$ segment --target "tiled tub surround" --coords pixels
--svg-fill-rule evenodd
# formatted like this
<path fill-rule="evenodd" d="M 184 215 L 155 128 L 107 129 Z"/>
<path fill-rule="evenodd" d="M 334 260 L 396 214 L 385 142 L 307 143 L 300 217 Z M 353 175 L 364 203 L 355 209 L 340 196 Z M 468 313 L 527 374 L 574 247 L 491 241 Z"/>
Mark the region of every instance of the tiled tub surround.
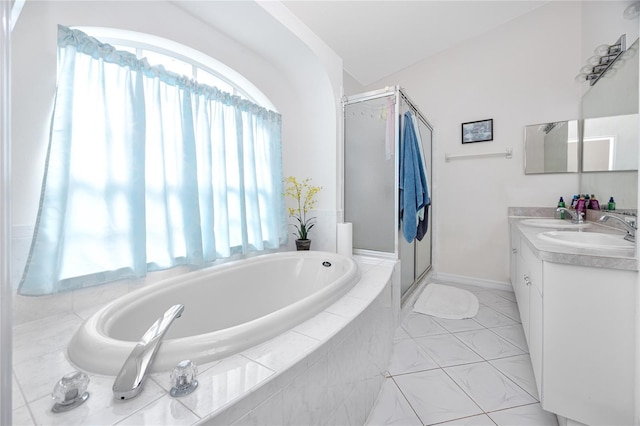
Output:
<path fill-rule="evenodd" d="M 361 273 L 360 282 L 344 297 L 313 318 L 267 342 L 222 360 L 198 366 L 199 388 L 189 396 L 176 399 L 169 396 L 169 372 L 154 374 L 147 379 L 143 392 L 136 398 L 126 401 L 114 401 L 111 389 L 114 377 L 90 375 L 89 400 L 82 406 L 67 413 L 53 414 L 50 410 L 52 403 L 50 394 L 54 384 L 62 375 L 75 369 L 66 359 L 65 347 L 74 331 L 91 312 L 70 312 L 16 326 L 14 332 L 13 425 L 53 424 L 70 425 L 117 425 L 266 424 L 328 424 L 351 425 L 363 424 L 383 383 L 398 313 L 399 302 L 394 295 L 398 272 L 393 261 L 356 257 Z"/>
<path fill-rule="evenodd" d="M 529 350 L 537 388 L 543 409 L 556 414 L 568 424 L 634 424 L 637 361 L 638 305 L 638 261 L 635 248 L 615 250 L 609 249 L 576 248 L 541 240 L 538 234 L 552 229 L 530 226 L 523 222 L 524 217 L 510 217 L 511 239 L 511 277 Z M 624 231 L 596 223 L 601 213 L 588 216 L 589 227 L 565 232 L 600 232 L 616 234 L 622 239 Z"/>

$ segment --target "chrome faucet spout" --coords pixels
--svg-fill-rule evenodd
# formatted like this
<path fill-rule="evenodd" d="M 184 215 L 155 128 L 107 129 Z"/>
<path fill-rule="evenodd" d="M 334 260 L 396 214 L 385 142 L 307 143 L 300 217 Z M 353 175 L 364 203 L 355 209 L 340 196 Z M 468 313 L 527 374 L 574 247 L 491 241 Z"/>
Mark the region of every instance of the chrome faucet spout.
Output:
<path fill-rule="evenodd" d="M 624 239 L 632 242 L 636 242 L 636 234 L 637 226 L 635 221 L 628 222 L 614 215 L 605 214 L 599 218 L 599 221 L 604 223 L 611 219 L 613 219 L 622 224 L 625 228 L 627 234 Z"/>
<path fill-rule="evenodd" d="M 562 207 L 558 207 L 556 211 L 559 212 L 564 212 L 568 213 L 571 217 L 573 223 L 583 223 L 583 214 L 585 213 L 575 211 Z"/>
<path fill-rule="evenodd" d="M 170 308 L 159 318 L 150 327 L 144 334 L 131 353 L 123 365 L 113 384 L 114 398 L 123 400 L 132 398 L 138 395 L 143 388 L 144 382 L 147 372 L 153 361 L 156 353 L 163 338 L 173 321 L 175 319 L 180 317 L 184 310 L 184 304 L 176 304 Z"/>

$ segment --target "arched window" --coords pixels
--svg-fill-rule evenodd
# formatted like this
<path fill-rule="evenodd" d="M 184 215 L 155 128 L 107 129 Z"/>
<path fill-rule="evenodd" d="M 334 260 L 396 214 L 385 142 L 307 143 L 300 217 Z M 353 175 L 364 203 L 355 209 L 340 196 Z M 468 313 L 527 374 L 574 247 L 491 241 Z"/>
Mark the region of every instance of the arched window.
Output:
<path fill-rule="evenodd" d="M 278 111 L 270 100 L 254 85 L 242 75 L 223 63 L 197 50 L 171 40 L 148 34 L 126 30 L 100 27 L 72 27 L 112 46 L 117 49 L 135 54 L 138 59 L 146 58 L 150 65 L 155 66 L 162 65 L 165 69 L 190 78 L 199 83 L 215 87 L 232 95 L 241 97 L 272 111 Z"/>
<path fill-rule="evenodd" d="M 60 26 L 58 34 L 59 72 L 42 195 L 30 256 L 19 289 L 20 294 L 35 295 L 55 293 L 126 278 L 140 277 L 151 271 L 186 265 L 204 266 L 217 259 L 240 253 L 277 248 L 287 240 L 286 215 L 282 198 L 281 119 L 279 114 L 257 103 L 266 99 L 253 85 L 237 85 L 237 74 L 225 77 L 201 61 L 150 50 L 142 45 L 116 48 L 78 30 Z M 206 83 L 226 85 L 224 90 Z"/>

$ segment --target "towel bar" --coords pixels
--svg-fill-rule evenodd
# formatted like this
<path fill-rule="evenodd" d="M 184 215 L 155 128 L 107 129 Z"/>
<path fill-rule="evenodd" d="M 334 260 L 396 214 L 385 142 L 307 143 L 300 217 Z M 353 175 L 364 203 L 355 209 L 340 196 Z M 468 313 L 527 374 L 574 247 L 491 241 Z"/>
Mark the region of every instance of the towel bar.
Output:
<path fill-rule="evenodd" d="M 445 153 L 445 161 L 449 161 L 453 159 L 471 158 L 490 157 L 499 157 L 503 156 L 507 159 L 512 159 L 513 149 L 511 148 L 506 148 L 504 152 L 479 153 L 475 154 L 455 154 Z"/>

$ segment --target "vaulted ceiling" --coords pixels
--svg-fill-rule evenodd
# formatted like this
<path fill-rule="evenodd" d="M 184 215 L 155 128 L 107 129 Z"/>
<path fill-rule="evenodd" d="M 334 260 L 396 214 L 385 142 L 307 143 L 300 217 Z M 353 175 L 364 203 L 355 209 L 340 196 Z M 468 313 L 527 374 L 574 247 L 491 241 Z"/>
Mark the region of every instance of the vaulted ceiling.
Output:
<path fill-rule="evenodd" d="M 361 84 L 366 86 L 460 43 L 477 36 L 544 5 L 547 1 L 525 1 L 517 0 L 489 1 L 479 0 L 463 1 L 453 0 L 443 1 L 428 0 L 346 1 L 320 0 L 316 1 L 282 1 L 288 8 L 342 58 L 345 70 Z"/>

